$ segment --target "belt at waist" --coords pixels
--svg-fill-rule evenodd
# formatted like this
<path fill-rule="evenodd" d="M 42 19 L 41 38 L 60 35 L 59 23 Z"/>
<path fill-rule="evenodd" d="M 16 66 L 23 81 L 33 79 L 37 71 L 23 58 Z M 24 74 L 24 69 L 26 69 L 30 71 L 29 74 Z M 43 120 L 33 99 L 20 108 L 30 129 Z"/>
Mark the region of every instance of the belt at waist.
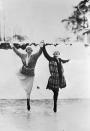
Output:
<path fill-rule="evenodd" d="M 30 67 L 23 66 L 22 68 L 26 68 L 28 70 L 34 70 L 34 68 L 30 68 Z"/>
<path fill-rule="evenodd" d="M 21 72 L 23 74 L 29 76 L 34 76 L 34 68 L 29 68 L 25 66 L 23 66 Z"/>

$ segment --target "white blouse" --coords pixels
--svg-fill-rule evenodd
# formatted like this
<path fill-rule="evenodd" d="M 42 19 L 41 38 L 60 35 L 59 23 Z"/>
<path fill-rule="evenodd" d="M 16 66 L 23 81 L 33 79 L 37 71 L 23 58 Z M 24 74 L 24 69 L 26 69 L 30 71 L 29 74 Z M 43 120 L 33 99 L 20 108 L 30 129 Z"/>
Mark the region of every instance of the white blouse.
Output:
<path fill-rule="evenodd" d="M 28 67 L 28 62 L 30 58 L 29 58 L 27 54 L 26 59 L 26 64 Z"/>

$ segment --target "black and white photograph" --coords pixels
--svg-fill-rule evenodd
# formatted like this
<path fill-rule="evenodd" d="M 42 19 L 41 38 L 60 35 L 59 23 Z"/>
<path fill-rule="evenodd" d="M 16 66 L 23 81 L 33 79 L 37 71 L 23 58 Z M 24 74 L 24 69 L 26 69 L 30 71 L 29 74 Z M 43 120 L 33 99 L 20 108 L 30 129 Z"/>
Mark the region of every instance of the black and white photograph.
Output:
<path fill-rule="evenodd" d="M 0 131 L 90 131 L 90 0 L 0 0 Z"/>

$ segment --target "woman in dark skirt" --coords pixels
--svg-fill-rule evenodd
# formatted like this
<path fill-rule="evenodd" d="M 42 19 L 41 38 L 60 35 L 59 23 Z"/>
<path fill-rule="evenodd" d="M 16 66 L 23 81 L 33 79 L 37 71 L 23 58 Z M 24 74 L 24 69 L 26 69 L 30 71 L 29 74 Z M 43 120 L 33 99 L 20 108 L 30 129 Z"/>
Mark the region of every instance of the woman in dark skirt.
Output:
<path fill-rule="evenodd" d="M 60 58 L 59 59 L 60 52 L 59 51 L 55 51 L 53 54 L 53 57 L 52 57 L 48 54 L 46 50 L 44 41 L 42 41 L 43 45 L 43 50 L 42 48 L 43 52 L 43 53 L 46 58 L 49 62 L 49 70 L 51 75 L 50 76 L 48 80 L 48 83 L 46 89 L 48 89 L 52 90 L 54 95 L 53 94 L 54 106 L 53 111 L 56 112 L 57 112 L 57 102 L 59 89 L 60 87 L 61 89 L 66 87 L 66 82 L 63 74 L 64 70 L 63 71 L 62 63 L 65 63 L 69 61 L 70 60 L 64 60 Z"/>

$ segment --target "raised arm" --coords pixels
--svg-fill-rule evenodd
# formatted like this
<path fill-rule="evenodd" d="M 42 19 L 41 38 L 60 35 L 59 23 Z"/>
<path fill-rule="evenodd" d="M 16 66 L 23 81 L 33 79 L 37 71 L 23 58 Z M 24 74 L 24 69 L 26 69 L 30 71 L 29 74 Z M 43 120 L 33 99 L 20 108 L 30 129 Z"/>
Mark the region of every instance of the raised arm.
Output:
<path fill-rule="evenodd" d="M 38 59 L 38 58 L 42 53 L 42 47 L 40 47 L 39 51 L 36 53 L 32 55 L 37 59 Z"/>
<path fill-rule="evenodd" d="M 14 45 L 13 44 L 12 48 L 15 53 L 20 57 L 22 58 L 22 53 L 21 53 L 16 49 Z"/>
<path fill-rule="evenodd" d="M 47 52 L 44 44 L 43 47 L 44 48 L 42 48 L 44 56 L 45 56 L 48 61 L 50 61 L 52 58 Z"/>

